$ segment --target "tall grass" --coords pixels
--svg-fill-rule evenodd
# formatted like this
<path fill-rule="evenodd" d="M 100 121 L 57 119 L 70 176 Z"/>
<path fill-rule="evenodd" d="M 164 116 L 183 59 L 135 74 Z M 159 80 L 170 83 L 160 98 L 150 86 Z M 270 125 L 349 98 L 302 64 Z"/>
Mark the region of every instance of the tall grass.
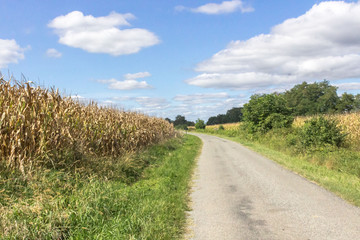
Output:
<path fill-rule="evenodd" d="M 62 96 L 55 88 L 47 89 L 37 87 L 30 83 L 20 83 L 16 81 L 6 81 L 1 76 L 0 81 L 0 163 L 8 169 L 18 169 L 24 174 L 37 166 L 45 166 L 55 167 L 73 163 L 64 162 L 64 155 L 68 161 L 69 157 L 74 160 L 73 164 L 78 160 L 75 155 L 82 154 L 97 156 L 105 156 L 118 157 L 146 146 L 174 136 L 175 132 L 173 126 L 163 119 L 156 118 L 133 112 L 126 112 L 111 108 L 99 106 L 95 103 L 83 104 L 68 97 Z"/>

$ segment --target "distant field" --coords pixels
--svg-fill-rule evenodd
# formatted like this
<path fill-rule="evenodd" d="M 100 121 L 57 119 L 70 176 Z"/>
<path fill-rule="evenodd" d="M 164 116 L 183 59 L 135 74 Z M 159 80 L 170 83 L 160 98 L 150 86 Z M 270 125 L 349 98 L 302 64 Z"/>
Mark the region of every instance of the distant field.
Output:
<path fill-rule="evenodd" d="M 220 126 L 223 126 L 225 130 L 232 130 L 237 129 L 240 125 L 240 123 L 228 123 L 224 124 L 210 125 L 206 126 L 206 129 L 219 129 Z"/>

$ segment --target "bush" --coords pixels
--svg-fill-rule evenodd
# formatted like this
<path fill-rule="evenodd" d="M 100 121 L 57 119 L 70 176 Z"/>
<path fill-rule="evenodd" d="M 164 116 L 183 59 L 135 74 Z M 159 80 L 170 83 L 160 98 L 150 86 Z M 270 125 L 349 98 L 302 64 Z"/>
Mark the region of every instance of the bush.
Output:
<path fill-rule="evenodd" d="M 316 117 L 304 122 L 305 123 L 300 132 L 302 146 L 306 149 L 311 148 L 319 148 L 329 146 L 333 146 L 340 147 L 344 142 L 345 138 L 345 134 L 342 134 L 340 129 L 337 125 L 336 120 L 329 120 L 322 117 Z"/>
<path fill-rule="evenodd" d="M 219 130 L 225 130 L 224 126 L 222 125 L 220 125 L 218 129 Z"/>
<path fill-rule="evenodd" d="M 245 126 L 248 132 L 252 134 L 256 132 L 266 133 L 268 131 L 274 128 L 278 128 L 290 126 L 292 122 L 291 111 L 290 109 L 286 107 L 286 102 L 283 96 L 279 94 L 273 93 L 274 94 L 252 95 L 249 103 L 245 104 L 243 110 L 243 114 L 244 118 Z"/>
<path fill-rule="evenodd" d="M 292 116 L 280 114 L 281 113 L 272 113 L 265 119 L 264 124 L 265 129 L 281 128 L 285 128 L 290 127 L 294 119 Z"/>
<path fill-rule="evenodd" d="M 188 126 L 186 124 L 183 124 L 175 126 L 175 129 L 180 130 L 188 130 Z"/>
<path fill-rule="evenodd" d="M 195 128 L 198 129 L 205 129 L 206 125 L 205 126 L 204 120 L 198 119 L 197 121 L 196 119 Z"/>

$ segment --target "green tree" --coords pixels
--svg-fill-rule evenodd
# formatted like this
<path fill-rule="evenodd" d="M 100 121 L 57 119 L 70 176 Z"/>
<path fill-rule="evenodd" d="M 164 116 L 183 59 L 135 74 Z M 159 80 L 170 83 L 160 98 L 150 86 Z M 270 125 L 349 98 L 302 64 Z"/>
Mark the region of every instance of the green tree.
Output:
<path fill-rule="evenodd" d="M 240 107 L 238 108 L 234 107 L 226 112 L 226 114 L 218 114 L 217 116 L 213 116 L 208 119 L 207 124 L 208 125 L 222 124 L 227 123 L 231 123 L 240 122 L 242 119 L 242 108 Z"/>
<path fill-rule="evenodd" d="M 286 106 L 286 102 L 283 96 L 274 92 L 273 94 L 265 94 L 261 95 L 257 94 L 251 96 L 249 103 L 245 104 L 243 110 L 243 117 L 246 126 L 250 132 L 255 132 L 259 131 L 261 132 L 265 132 L 273 128 L 284 127 L 290 126 L 293 120 L 290 109 Z"/>
<path fill-rule="evenodd" d="M 349 94 L 345 92 L 346 93 L 343 93 L 337 105 L 337 110 L 342 113 L 345 112 L 349 112 L 355 109 L 355 98 L 353 94 Z"/>
<path fill-rule="evenodd" d="M 226 121 L 227 123 L 231 123 L 240 122 L 242 119 L 243 114 L 242 113 L 242 108 L 240 107 L 237 108 L 235 107 L 227 111 L 226 116 Z"/>
<path fill-rule="evenodd" d="M 206 126 L 203 120 L 199 119 L 197 121 L 196 119 L 195 128 L 198 129 L 205 129 Z"/>
<path fill-rule="evenodd" d="M 184 116 L 178 115 L 177 115 L 173 123 L 174 123 L 174 126 L 185 125 L 187 125 L 187 122 Z"/>
<path fill-rule="evenodd" d="M 329 85 L 329 81 L 325 80 L 321 82 L 317 82 L 310 84 L 306 82 L 296 85 L 290 90 L 285 92 L 286 106 L 292 109 L 294 116 L 305 115 L 312 115 L 320 113 L 330 113 L 336 111 L 336 107 L 339 101 L 339 98 L 337 94 L 337 87 Z"/>

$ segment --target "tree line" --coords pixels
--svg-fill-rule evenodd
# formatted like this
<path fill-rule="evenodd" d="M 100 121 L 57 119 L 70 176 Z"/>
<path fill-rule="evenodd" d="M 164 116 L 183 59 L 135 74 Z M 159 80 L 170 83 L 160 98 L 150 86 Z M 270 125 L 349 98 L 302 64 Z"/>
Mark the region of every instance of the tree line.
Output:
<path fill-rule="evenodd" d="M 339 97 L 337 93 L 337 87 L 330 85 L 329 81 L 325 80 L 324 81 L 311 83 L 304 82 L 295 86 L 289 90 L 283 93 L 257 94 L 252 95 L 249 102 L 242 107 L 235 107 L 227 111 L 226 114 L 220 114 L 210 117 L 205 125 L 212 125 L 230 123 L 243 121 L 252 122 L 256 125 L 261 122 L 262 128 L 272 128 L 273 124 L 287 125 L 294 116 L 307 116 L 319 114 L 346 113 L 356 111 L 360 111 L 360 94 L 355 95 L 345 92 Z M 195 122 L 187 121 L 183 115 L 177 115 L 174 121 L 168 118 L 165 119 L 174 125 L 176 128 L 185 129 L 189 126 L 195 126 Z"/>
<path fill-rule="evenodd" d="M 259 94 L 255 94 L 251 96 L 249 103 L 245 104 L 244 107 L 247 106 L 246 110 L 248 114 L 247 118 L 255 118 L 259 114 L 263 114 L 263 117 L 271 114 L 269 113 L 280 113 L 286 116 L 308 116 L 317 114 L 336 113 L 344 113 L 360 110 L 360 94 L 355 95 L 344 92 L 340 97 L 337 93 L 337 87 L 330 85 L 329 81 L 325 80 L 321 82 L 310 83 L 304 82 L 295 86 L 291 89 L 283 93 Z M 239 122 L 244 120 L 244 108 L 239 107 L 228 110 L 226 114 L 218 114 L 220 115 L 210 117 L 207 122 L 207 125 L 224 124 L 224 123 Z"/>

